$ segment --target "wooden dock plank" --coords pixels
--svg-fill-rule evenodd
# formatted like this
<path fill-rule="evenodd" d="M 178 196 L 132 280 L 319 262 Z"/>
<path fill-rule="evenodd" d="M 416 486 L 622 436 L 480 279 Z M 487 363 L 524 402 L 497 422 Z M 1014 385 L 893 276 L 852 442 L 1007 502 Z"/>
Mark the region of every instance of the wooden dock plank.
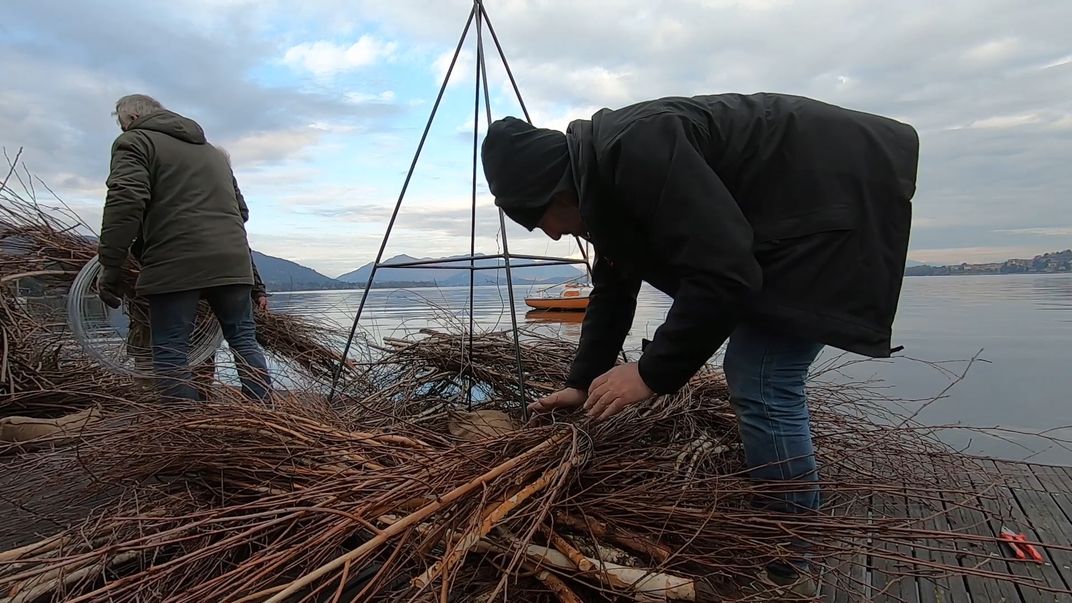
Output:
<path fill-rule="evenodd" d="M 1038 540 L 1039 536 L 1031 527 L 1031 523 L 1016 499 L 1011 489 L 1004 484 L 1009 483 L 1019 484 L 1027 489 L 1041 490 L 1041 485 L 1033 475 L 1019 470 L 1010 471 L 1008 467 L 990 460 L 983 460 L 982 465 L 987 472 L 1002 479 L 1002 484 L 997 490 L 1005 500 L 982 498 L 984 508 L 990 517 L 988 522 L 994 536 L 998 535 L 1003 524 L 1008 523 L 1010 528 L 1023 533 L 1029 539 Z M 1012 573 L 1025 579 L 1037 581 L 1044 585 L 1055 586 L 1064 582 L 1052 565 L 1041 565 L 1010 560 L 1009 566 Z M 1025 603 L 1051 603 L 1062 600 L 1052 593 L 1021 583 L 1017 587 Z M 1008 556 L 1008 551 L 1003 550 L 1002 554 Z"/>
<path fill-rule="evenodd" d="M 831 568 L 824 576 L 821 594 L 822 601 L 828 601 L 834 603 L 849 603 L 860 599 L 859 593 L 866 589 L 867 571 L 867 557 L 861 553 L 842 560 Z"/>
<path fill-rule="evenodd" d="M 1032 464 L 1028 466 L 1047 492 L 1053 493 L 1057 492 L 1068 493 L 1072 493 L 1072 478 L 1066 470 L 1066 468 Z"/>
<path fill-rule="evenodd" d="M 859 600 L 859 593 L 864 591 L 867 587 L 868 579 L 868 559 L 866 555 L 860 553 L 847 560 L 825 578 L 823 590 L 823 601 L 831 601 L 835 603 L 849 603 Z"/>
<path fill-rule="evenodd" d="M 991 459 L 981 459 L 982 465 L 990 471 L 992 467 L 995 472 L 1002 477 L 1004 485 L 1012 489 L 1032 491 L 1045 491 L 1046 489 L 1027 463 L 1016 463 Z"/>
<path fill-rule="evenodd" d="M 919 603 L 918 589 L 915 578 L 904 575 L 912 570 L 910 561 L 898 561 L 875 557 L 872 583 L 874 588 L 873 601 L 881 603 Z M 874 497 L 873 504 L 876 513 L 883 517 L 902 518 L 907 521 L 910 517 L 907 501 L 905 495 L 886 494 Z M 911 559 L 913 554 L 912 547 L 898 543 L 890 542 L 884 544 L 883 548 L 897 555 Z"/>
<path fill-rule="evenodd" d="M 1067 545 L 1072 544 L 1072 492 L 1066 491 L 1049 491 L 1049 497 L 1057 507 L 1061 514 L 1053 513 L 1054 518 L 1053 525 L 1057 535 L 1047 541 Z M 1068 585 L 1072 580 L 1072 551 L 1050 548 L 1045 551 L 1057 569 Z"/>
<path fill-rule="evenodd" d="M 921 577 L 917 579 L 920 602 L 970 601 L 970 596 L 963 576 L 940 576 L 933 578 Z M 945 507 L 941 499 L 934 501 L 910 501 L 909 512 L 920 519 L 924 529 L 939 531 L 949 530 L 949 525 L 945 517 Z M 958 560 L 955 552 L 948 550 L 950 543 L 933 541 L 928 541 L 927 544 L 940 550 L 921 549 L 917 547 L 914 551 L 915 556 L 925 560 L 938 562 L 950 566 L 958 566 Z"/>
<path fill-rule="evenodd" d="M 825 576 L 822 592 L 822 601 L 828 601 L 834 603 L 850 603 L 861 600 L 861 593 L 865 593 L 868 585 L 868 557 L 861 552 L 844 559 Z M 871 499 L 870 495 L 854 493 L 845 495 L 839 500 L 831 500 L 833 504 L 841 505 L 850 515 L 859 516 L 867 512 L 870 507 Z M 869 470 L 870 465 L 866 464 L 856 469 Z M 828 477 L 836 480 L 840 476 L 832 475 Z"/>
<path fill-rule="evenodd" d="M 1061 508 L 1049 493 L 1033 491 L 1015 491 L 1014 493 L 1030 524 L 1030 529 L 1037 535 L 1040 542 L 1046 543 L 1065 544 L 1072 543 L 1072 528 Z M 1072 565 L 1072 554 L 1067 551 L 1042 547 L 1036 547 L 1053 567 L 1058 580 L 1049 582 L 1051 586 L 1068 589 L 1072 578 L 1062 568 Z"/>
<path fill-rule="evenodd" d="M 993 535 L 986 517 L 980 510 L 980 503 L 977 497 L 973 496 L 942 494 L 947 511 L 946 518 L 952 531 L 965 533 Z M 964 580 L 972 601 L 1016 603 L 1024 601 L 1014 584 L 1004 581 L 986 579 L 976 576 L 965 576 Z M 962 559 L 962 565 L 977 565 L 980 559 L 991 557 L 994 561 L 983 568 L 1001 572 L 1009 572 L 1009 566 L 1000 556 L 996 550 L 987 550 L 991 548 L 982 543 L 962 544 L 964 552 L 970 554 Z"/>

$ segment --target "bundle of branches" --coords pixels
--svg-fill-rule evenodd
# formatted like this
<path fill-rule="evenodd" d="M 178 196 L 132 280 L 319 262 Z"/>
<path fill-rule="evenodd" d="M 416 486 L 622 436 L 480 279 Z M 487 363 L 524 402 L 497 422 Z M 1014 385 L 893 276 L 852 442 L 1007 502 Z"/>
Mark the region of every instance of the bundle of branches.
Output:
<path fill-rule="evenodd" d="M 36 187 L 48 188 L 18 164 L 17 156 L 0 185 L 0 332 L 4 355 L 0 364 L 0 396 L 4 414 L 57 415 L 113 397 L 138 400 L 145 396 L 141 386 L 128 376 L 117 374 L 94 362 L 78 346 L 67 327 L 65 311 L 66 295 L 77 273 L 97 254 L 96 240 L 88 235 L 93 230 L 57 198 L 49 206 L 38 201 Z M 280 370 L 297 372 L 313 381 L 322 381 L 331 375 L 340 357 L 330 331 L 298 317 L 268 313 L 257 313 L 258 340 L 266 350 L 283 360 Z M 139 298 L 130 302 L 129 311 L 145 314 L 144 301 Z M 136 281 L 137 264 L 129 263 L 127 281 Z M 344 377 L 353 377 L 356 373 L 349 369 Z M 205 311 L 202 320 L 213 320 Z"/>
<path fill-rule="evenodd" d="M 395 422 L 410 424 L 417 422 L 442 425 L 457 400 L 464 400 L 467 408 L 475 401 L 485 407 L 504 401 L 516 400 L 519 390 L 516 355 L 513 336 L 506 332 L 491 332 L 472 337 L 422 328 L 415 339 L 385 338 L 383 345 L 364 344 L 380 355 L 368 365 L 365 379 L 353 381 L 360 386 L 343 389 L 349 398 L 361 400 L 357 410 L 370 425 L 388 428 Z M 574 348 L 571 343 L 526 331 L 522 336 L 524 343 L 522 349 L 526 397 L 531 399 L 551 392 L 565 380 Z M 510 402 L 506 408 L 513 411 L 520 410 L 520 403 Z"/>
<path fill-rule="evenodd" d="M 51 416 L 60 415 L 117 397 L 137 399 L 144 394 L 141 387 L 128 377 L 114 373 L 83 356 L 62 328 L 63 322 L 49 322 L 43 319 L 40 313 L 30 310 L 5 291 L 0 291 L 0 330 L 3 342 L 3 358 L 0 364 L 0 406 L 4 414 L 23 414 L 35 416 Z"/>
<path fill-rule="evenodd" d="M 759 585 L 753 576 L 767 562 L 796 555 L 790 543 L 808 543 L 815 564 L 835 568 L 843 557 L 866 555 L 887 559 L 893 575 L 960 573 L 1016 581 L 1030 580 L 997 570 L 994 539 L 950 530 L 878 503 L 888 495 L 912 499 L 931 520 L 950 509 L 974 509 L 986 493 L 967 478 L 979 474 L 969 459 L 951 453 L 910 425 L 876 423 L 838 411 L 848 400 L 814 401 L 814 426 L 823 468 L 824 508 L 815 515 L 781 515 L 754 504 L 778 493 L 777 487 L 748 480 L 722 377 L 704 372 L 676 395 L 663 396 L 597 425 L 567 414 L 524 423 L 517 402 L 494 398 L 472 411 L 458 389 L 470 376 L 458 371 L 456 351 L 468 337 L 433 334 L 420 341 L 394 342 L 394 350 L 369 369 L 368 383 L 398 380 L 360 396 L 355 388 L 337 405 L 309 395 L 280 397 L 271 408 L 226 401 L 161 408 L 133 405 L 85 429 L 75 447 L 19 457 L 0 493 L 23 510 L 44 499 L 67 512 L 94 495 L 101 504 L 82 511 L 74 526 L 0 554 L 0 591 L 12 601 L 284 601 L 395 600 L 638 601 L 788 600 Z M 510 358 L 490 353 L 468 367 L 483 380 L 479 391 L 511 390 Z M 523 345 L 524 363 L 561 375 L 569 349 L 536 341 Z M 10 542 L 26 522 L 14 513 L 4 518 L 1 532 Z M 499 351 L 503 337 L 475 337 L 478 349 Z M 843 585 L 864 600 L 864 587 L 845 574 Z M 50 513 L 37 506 L 38 520 Z"/>
<path fill-rule="evenodd" d="M 306 383 L 310 385 L 326 381 L 338 370 L 341 359 L 341 346 L 335 333 L 323 325 L 299 315 L 257 311 L 255 316 L 256 320 L 257 340 L 265 350 L 284 360 L 290 368 L 300 368 L 307 378 Z M 363 379 L 364 375 L 354 362 L 346 362 L 340 375 L 345 386 L 357 386 L 350 381 Z"/>

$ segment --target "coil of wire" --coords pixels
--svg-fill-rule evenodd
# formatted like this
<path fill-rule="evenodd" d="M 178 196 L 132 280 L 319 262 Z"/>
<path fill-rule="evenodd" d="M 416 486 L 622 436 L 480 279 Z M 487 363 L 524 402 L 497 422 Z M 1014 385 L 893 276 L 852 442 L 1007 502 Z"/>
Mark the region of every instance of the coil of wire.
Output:
<path fill-rule="evenodd" d="M 113 372 L 139 376 L 150 376 L 152 368 L 152 361 L 147 302 L 144 298 L 125 296 L 123 305 L 117 309 L 110 308 L 101 302 L 98 296 L 97 281 L 101 268 L 98 257 L 94 257 L 78 273 L 70 289 L 67 300 L 67 320 L 73 336 L 86 354 Z M 222 330 L 206 302 L 202 301 L 199 305 L 194 327 L 188 342 L 188 365 L 192 367 L 202 363 L 214 353 L 223 341 Z"/>

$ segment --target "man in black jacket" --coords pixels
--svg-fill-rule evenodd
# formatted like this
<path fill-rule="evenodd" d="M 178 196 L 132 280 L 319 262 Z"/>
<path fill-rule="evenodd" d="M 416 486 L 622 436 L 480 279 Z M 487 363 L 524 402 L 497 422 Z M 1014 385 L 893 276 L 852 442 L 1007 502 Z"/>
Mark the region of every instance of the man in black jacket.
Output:
<path fill-rule="evenodd" d="M 572 234 L 592 241 L 597 255 L 592 271 L 593 289 L 577 352 L 565 388 L 533 404 L 534 411 L 583 406 L 593 419 L 605 419 L 656 394 L 672 393 L 684 385 L 728 339 L 724 369 L 753 479 L 766 481 L 793 480 L 802 485 L 766 505 L 785 512 L 811 512 L 819 506 L 817 474 L 804 389 L 808 368 L 825 344 L 876 358 L 891 355 L 891 331 L 905 266 L 918 155 L 918 136 L 907 124 L 795 96 L 772 94 L 726 94 L 688 98 L 670 97 L 597 113 L 589 120 L 573 121 L 565 133 L 537 128 L 511 117 L 492 123 L 482 149 L 483 168 L 496 202 L 510 218 L 531 230 L 538 227 L 553 239 Z M 637 362 L 613 366 L 634 317 L 638 290 L 643 280 L 675 299 L 665 319 Z M 767 574 L 775 583 L 808 590 L 815 586 L 801 571 L 805 561 L 768 565 Z"/>

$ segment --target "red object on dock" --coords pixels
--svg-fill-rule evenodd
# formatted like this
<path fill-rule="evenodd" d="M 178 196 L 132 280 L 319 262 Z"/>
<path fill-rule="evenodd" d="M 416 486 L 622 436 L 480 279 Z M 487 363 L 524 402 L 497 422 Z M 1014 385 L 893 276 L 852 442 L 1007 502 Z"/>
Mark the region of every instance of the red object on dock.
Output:
<path fill-rule="evenodd" d="M 1022 560 L 1030 559 L 1039 564 L 1044 564 L 1044 559 L 1039 551 L 1032 545 L 1027 543 L 1024 534 L 1015 532 L 1003 526 L 1000 532 L 1000 537 L 1009 547 L 1017 559 Z"/>

